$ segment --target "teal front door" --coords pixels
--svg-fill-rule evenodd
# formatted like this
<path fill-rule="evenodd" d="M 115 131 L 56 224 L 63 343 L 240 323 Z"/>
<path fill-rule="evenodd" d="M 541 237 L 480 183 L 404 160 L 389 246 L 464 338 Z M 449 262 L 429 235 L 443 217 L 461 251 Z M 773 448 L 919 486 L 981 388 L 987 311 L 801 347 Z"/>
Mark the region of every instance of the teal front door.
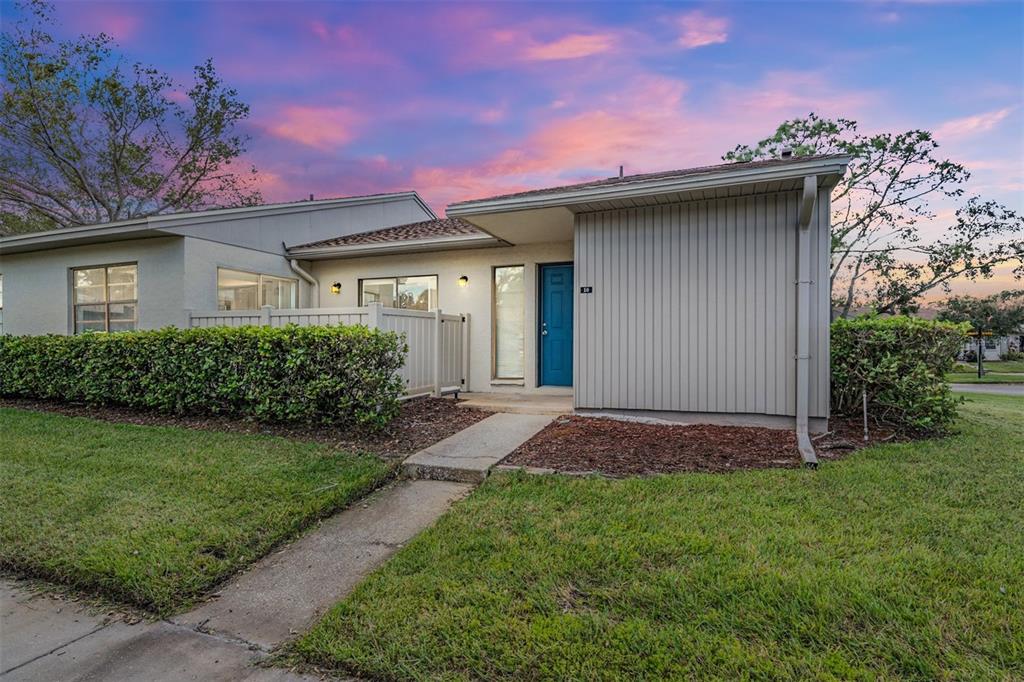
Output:
<path fill-rule="evenodd" d="M 542 265 L 540 269 L 540 381 L 541 385 L 572 386 L 573 326 L 573 267 L 570 263 L 557 265 Z"/>

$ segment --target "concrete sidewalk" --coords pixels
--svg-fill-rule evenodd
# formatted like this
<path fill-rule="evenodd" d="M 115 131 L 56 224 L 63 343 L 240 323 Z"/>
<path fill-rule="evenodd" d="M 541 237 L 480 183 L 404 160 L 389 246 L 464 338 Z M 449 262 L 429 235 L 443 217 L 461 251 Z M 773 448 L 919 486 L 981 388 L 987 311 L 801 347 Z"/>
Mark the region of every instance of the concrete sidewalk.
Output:
<path fill-rule="evenodd" d="M 950 388 L 956 392 L 990 394 L 1020 396 L 1024 396 L 1024 384 L 967 384 L 953 383 Z"/>
<path fill-rule="evenodd" d="M 554 420 L 552 415 L 497 413 L 407 458 L 403 463 L 403 472 L 410 478 L 473 482 L 482 482 L 494 465 Z"/>
<path fill-rule="evenodd" d="M 271 650 L 305 629 L 401 546 L 440 517 L 454 501 L 473 488 L 467 484 L 433 481 L 402 481 L 387 486 L 326 521 L 295 542 L 260 560 L 247 572 L 235 577 L 210 601 L 190 612 L 164 621 L 131 625 L 99 615 L 76 603 L 33 594 L 13 581 L 3 581 L 0 601 L 0 681 L 21 680 L 144 680 L 148 681 L 213 680 L 299 681 L 316 679 L 282 669 L 258 667 Z"/>

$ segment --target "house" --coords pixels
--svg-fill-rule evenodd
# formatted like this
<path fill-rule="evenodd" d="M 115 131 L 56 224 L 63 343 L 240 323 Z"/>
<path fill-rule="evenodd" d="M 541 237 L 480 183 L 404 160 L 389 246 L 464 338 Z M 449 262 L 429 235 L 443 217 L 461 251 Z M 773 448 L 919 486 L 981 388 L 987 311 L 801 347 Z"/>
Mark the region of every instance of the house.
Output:
<path fill-rule="evenodd" d="M 373 304 L 424 311 L 436 309 L 469 315 L 467 390 L 572 394 L 576 411 L 797 428 L 803 451 L 811 450 L 807 432 L 826 429 L 829 406 L 829 327 L 830 193 L 847 168 L 848 157 L 828 155 L 720 165 L 608 179 L 455 203 L 440 220 L 411 194 L 363 197 L 361 207 L 394 200 L 394 210 L 377 213 L 358 229 L 344 218 L 346 203 L 308 202 L 269 207 L 166 216 L 135 222 L 131 227 L 97 226 L 0 240 L 0 267 L 7 289 L 7 333 L 74 332 L 77 324 L 99 329 L 100 306 L 102 280 L 113 297 L 127 278 L 138 284 L 136 315 L 138 328 L 185 323 L 186 309 L 280 307 L 341 308 Z M 110 330 L 125 312 L 112 308 L 106 314 Z M 77 278 L 83 268 L 97 270 L 80 289 Z M 116 269 L 123 263 L 138 263 L 133 276 Z M 84 246 L 75 246 L 76 232 L 91 235 Z"/>

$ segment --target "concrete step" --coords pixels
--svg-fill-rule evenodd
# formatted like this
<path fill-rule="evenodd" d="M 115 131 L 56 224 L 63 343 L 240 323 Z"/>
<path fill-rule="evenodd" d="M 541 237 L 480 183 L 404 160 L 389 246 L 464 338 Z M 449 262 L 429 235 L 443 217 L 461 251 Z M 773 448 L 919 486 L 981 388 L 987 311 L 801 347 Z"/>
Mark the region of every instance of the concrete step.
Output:
<path fill-rule="evenodd" d="M 553 417 L 549 415 L 506 413 L 497 413 L 408 458 L 403 463 L 403 473 L 407 478 L 476 483 L 484 480 L 494 465 L 550 423 Z"/>

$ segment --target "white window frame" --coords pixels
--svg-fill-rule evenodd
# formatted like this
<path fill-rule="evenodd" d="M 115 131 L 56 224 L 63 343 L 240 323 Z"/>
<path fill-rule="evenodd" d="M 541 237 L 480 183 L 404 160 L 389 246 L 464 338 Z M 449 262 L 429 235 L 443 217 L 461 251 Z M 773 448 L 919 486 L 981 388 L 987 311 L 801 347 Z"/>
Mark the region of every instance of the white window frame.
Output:
<path fill-rule="evenodd" d="M 84 266 L 78 266 L 71 268 L 71 301 L 72 329 L 74 334 L 82 333 L 79 329 L 78 308 L 83 307 L 104 305 L 104 327 L 103 332 L 110 333 L 110 305 L 119 305 L 130 304 L 134 306 L 134 317 L 131 321 L 133 325 L 131 330 L 118 330 L 122 331 L 134 331 L 138 329 L 139 317 L 139 303 L 138 299 L 139 277 L 138 262 L 120 262 L 116 263 L 102 264 Z M 77 303 L 76 298 L 77 287 L 75 273 L 84 270 L 97 270 L 104 269 L 103 302 L 89 303 Z M 109 269 L 129 266 L 135 267 L 135 299 L 109 300 Z"/>
<path fill-rule="evenodd" d="M 226 266 L 217 266 L 217 282 L 216 286 L 217 310 L 228 310 L 221 307 L 220 288 L 220 280 L 221 271 L 225 271 L 257 276 L 256 286 L 257 290 L 257 308 L 267 305 L 264 300 L 264 278 L 269 278 L 292 283 L 295 287 L 294 291 L 295 293 L 291 308 L 297 307 L 300 294 L 298 279 L 247 270 L 242 268 L 238 268 Z M 275 306 L 275 309 L 286 309 Z"/>
<path fill-rule="evenodd" d="M 358 281 L 358 300 L 360 306 L 365 306 L 363 286 L 365 282 L 373 281 L 390 280 L 394 282 L 395 302 L 400 301 L 399 292 L 399 285 L 398 281 L 402 279 L 419 278 L 433 278 L 434 282 L 435 304 L 432 308 L 428 306 L 428 310 L 439 308 L 440 306 L 439 276 L 436 274 L 421 274 L 417 275 L 407 275 L 371 277 L 360 278 Z M 400 306 L 396 305 L 391 307 L 398 309 L 407 309 Z"/>

